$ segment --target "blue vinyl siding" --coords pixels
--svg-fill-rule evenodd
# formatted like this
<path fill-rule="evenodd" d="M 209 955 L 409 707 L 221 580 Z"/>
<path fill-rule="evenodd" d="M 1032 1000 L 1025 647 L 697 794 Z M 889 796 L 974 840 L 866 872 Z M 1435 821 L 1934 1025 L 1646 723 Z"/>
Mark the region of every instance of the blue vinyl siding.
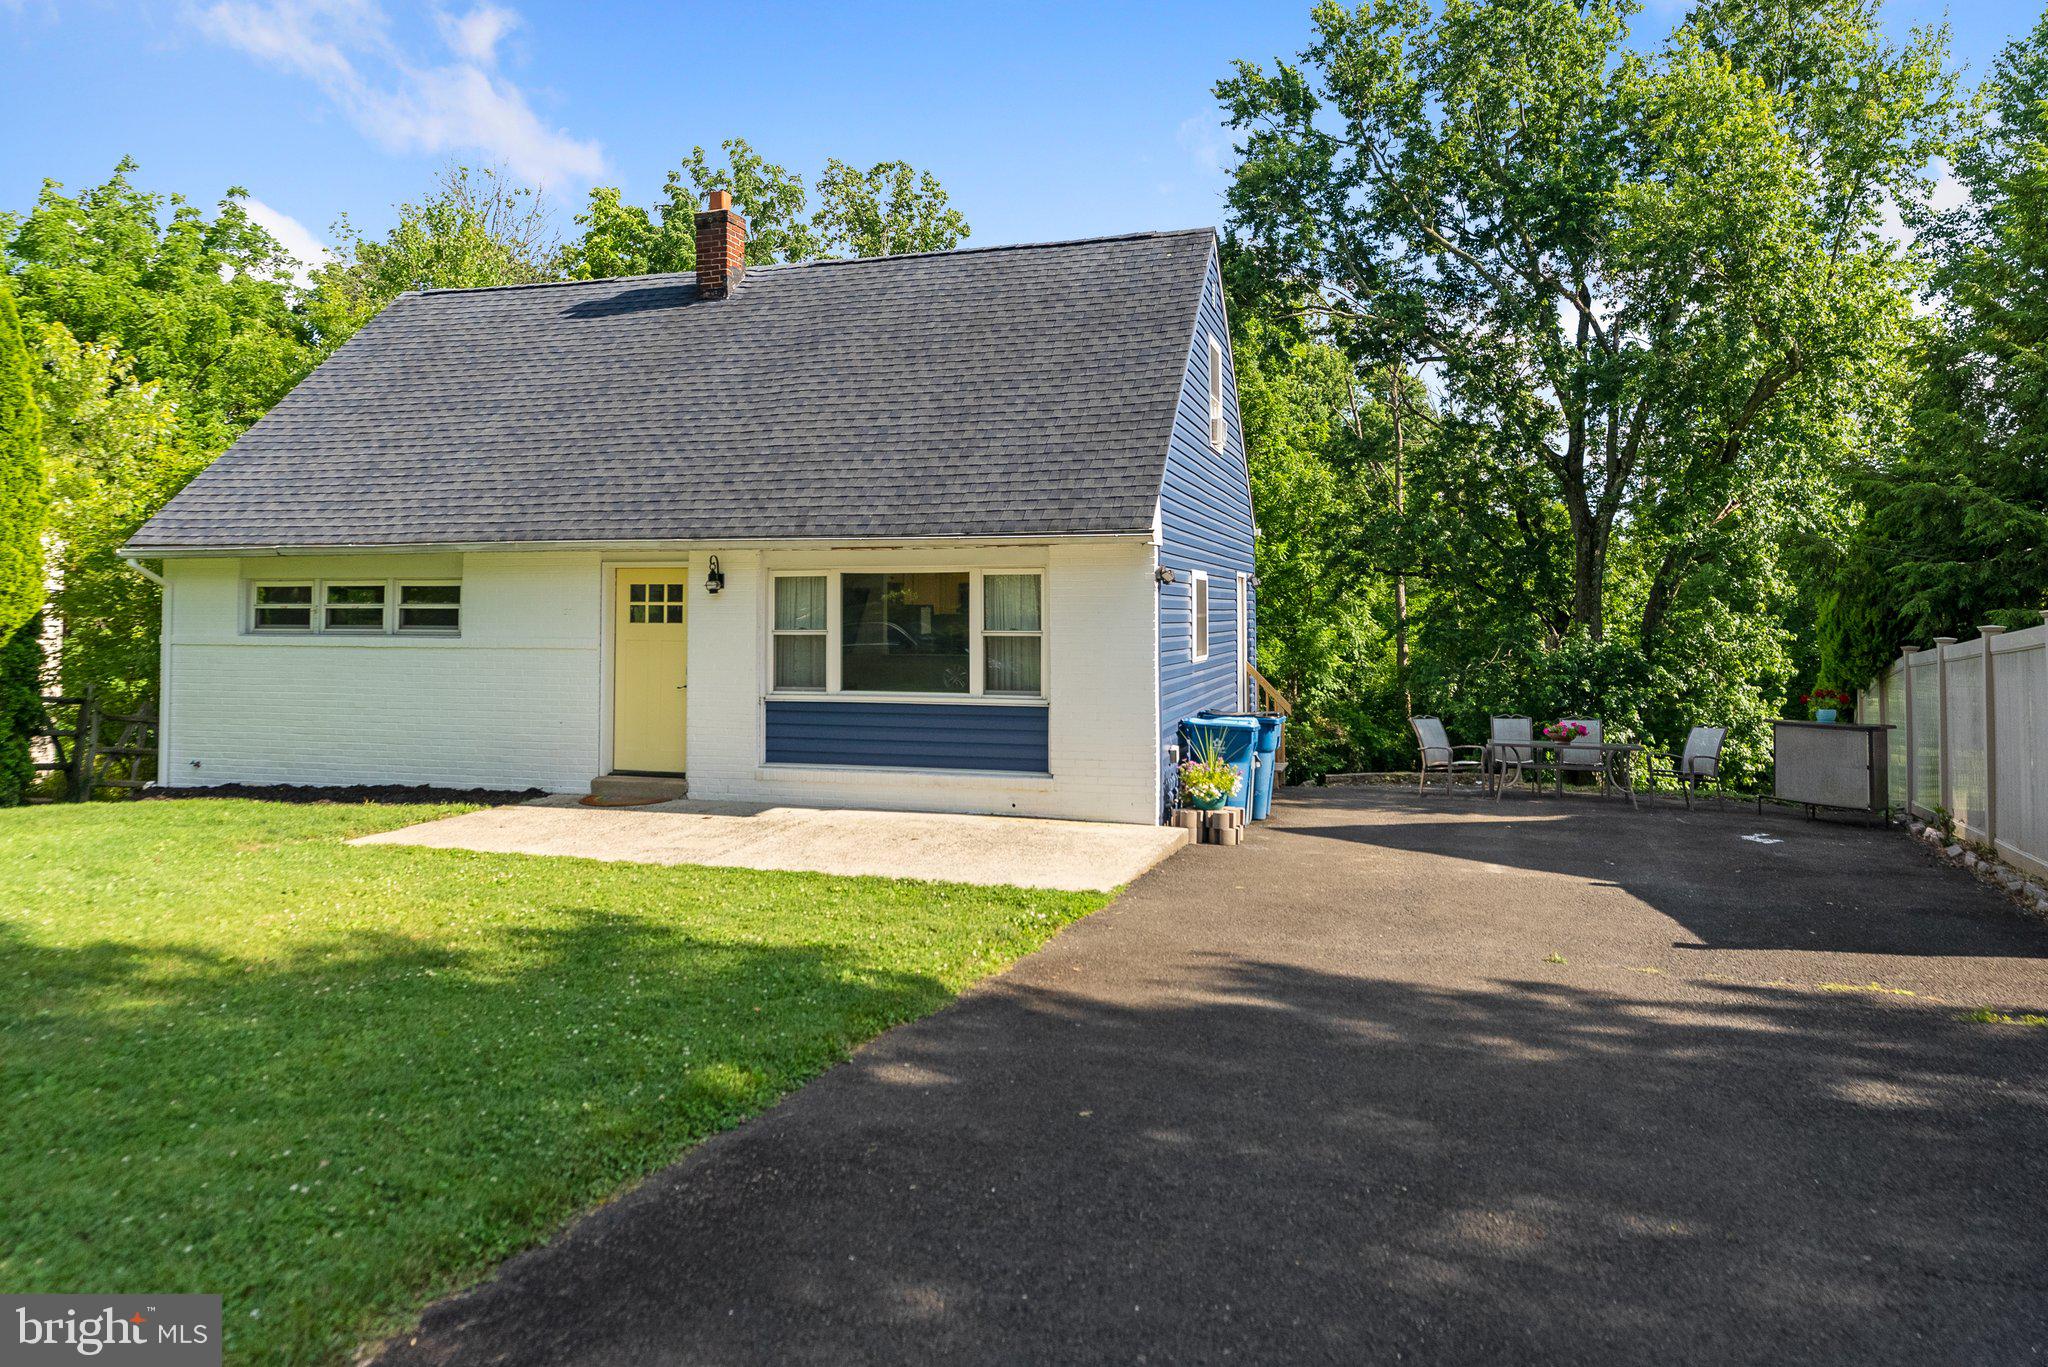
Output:
<path fill-rule="evenodd" d="M 1000 705 L 784 701 L 766 702 L 766 760 L 771 763 L 866 767 L 895 767 L 1041 773 L 1048 772 L 1048 711 L 1045 707 Z"/>
<path fill-rule="evenodd" d="M 1235 652 L 1237 624 L 1237 575 L 1254 573 L 1253 511 L 1219 268 L 1212 254 L 1188 357 L 1161 491 L 1159 564 L 1175 571 L 1176 583 L 1159 586 L 1159 676 L 1162 776 L 1167 778 L 1164 747 L 1177 743 L 1179 723 L 1203 708 L 1232 706 L 1237 700 L 1242 664 Z M 1192 571 L 1206 571 L 1210 581 L 1210 645 L 1208 657 L 1199 663 L 1191 657 Z M 1209 437 L 1209 343 L 1212 336 L 1221 344 L 1224 369 L 1223 397 L 1226 438 L 1223 451 L 1212 449 Z M 1247 657 L 1255 657 L 1255 591 L 1247 587 Z"/>

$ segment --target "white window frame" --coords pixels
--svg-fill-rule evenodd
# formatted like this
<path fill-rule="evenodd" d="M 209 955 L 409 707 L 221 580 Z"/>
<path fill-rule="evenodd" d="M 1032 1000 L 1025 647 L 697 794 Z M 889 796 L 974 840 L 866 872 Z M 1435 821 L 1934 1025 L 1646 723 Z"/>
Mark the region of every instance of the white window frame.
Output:
<path fill-rule="evenodd" d="M 986 581 L 988 577 L 1032 577 L 1038 581 L 1039 627 L 1035 630 L 989 630 L 985 625 L 976 633 L 972 651 L 982 657 L 980 682 L 985 696 L 1001 698 L 1038 698 L 1044 696 L 1046 599 L 1044 574 L 1040 571 L 985 570 L 972 577 L 970 591 L 979 600 L 980 616 L 986 621 Z M 991 637 L 1006 639 L 1032 638 L 1038 640 L 1040 683 L 1039 691 L 1031 693 L 1014 690 L 998 690 L 990 693 L 986 688 L 986 641 Z"/>
<path fill-rule="evenodd" d="M 348 577 L 322 580 L 317 597 L 319 632 L 323 634 L 358 636 L 389 635 L 392 627 L 392 586 L 388 580 Z M 328 622 L 328 613 L 335 610 L 364 610 L 370 605 L 329 602 L 327 595 L 336 589 L 375 588 L 382 592 L 378 603 L 379 623 L 376 627 L 333 626 Z"/>
<path fill-rule="evenodd" d="M 1210 441 L 1213 451 L 1222 452 L 1227 444 L 1227 433 L 1223 365 L 1223 348 L 1219 338 L 1212 333 L 1208 339 L 1209 353 L 1209 409 Z"/>
<path fill-rule="evenodd" d="M 320 583 L 312 579 L 249 581 L 245 622 L 248 633 L 269 636 L 301 636 L 316 633 L 323 613 L 323 595 Z M 263 626 L 258 624 L 257 613 L 260 602 L 261 590 L 270 588 L 306 588 L 309 593 L 309 601 L 306 605 L 309 625 L 302 627 Z"/>
<path fill-rule="evenodd" d="M 1210 654 L 1212 618 L 1209 578 L 1208 572 L 1197 570 L 1191 573 L 1189 592 L 1190 659 L 1195 663 L 1206 661 Z"/>
<path fill-rule="evenodd" d="M 1250 613 L 1251 598 L 1249 573 L 1239 572 L 1235 574 L 1236 586 L 1235 610 L 1236 618 L 1233 646 L 1237 657 L 1236 666 L 1238 711 L 1251 711 L 1254 701 L 1250 690 L 1249 669 L 1251 662 L 1252 639 Z"/>
<path fill-rule="evenodd" d="M 1048 572 L 1043 566 L 1018 565 L 969 566 L 941 563 L 877 566 L 789 567 L 769 570 L 770 591 L 761 596 L 763 673 L 767 699 L 798 701 L 896 702 L 1048 706 L 1052 688 L 1051 607 L 1047 590 Z M 944 574 L 965 573 L 969 581 L 969 686 L 966 692 L 901 692 L 848 689 L 843 687 L 843 574 Z M 1040 690 L 1034 694 L 986 691 L 984 579 L 991 575 L 1028 575 L 1040 579 L 1040 627 L 1038 632 L 1000 632 L 996 635 L 1037 635 L 1040 640 Z M 774 673 L 774 578 L 826 578 L 826 687 L 822 690 L 777 688 Z"/>
<path fill-rule="evenodd" d="M 413 637 L 451 638 L 460 636 L 464 604 L 461 600 L 462 581 L 458 579 L 440 578 L 404 578 L 393 580 L 389 593 L 390 629 L 392 634 Z M 454 604 L 421 604 L 415 606 L 439 608 L 454 607 L 458 623 L 453 628 L 437 627 L 406 627 L 403 621 L 403 594 L 407 588 L 452 587 L 458 589 L 458 601 Z"/>
<path fill-rule="evenodd" d="M 454 628 L 400 628 L 398 607 L 399 595 L 404 587 L 464 586 L 460 578 L 337 576 L 299 579 L 264 579 L 243 581 L 242 633 L 272 638 L 330 637 L 339 640 L 394 638 L 452 640 L 462 636 L 461 620 L 467 604 L 457 602 L 458 625 Z M 381 627 L 327 627 L 326 622 L 328 588 L 376 586 L 384 590 Z M 311 594 L 309 626 L 302 627 L 258 626 L 256 615 L 260 590 L 281 587 L 308 588 Z"/>
<path fill-rule="evenodd" d="M 769 631 L 768 678 L 771 692 L 795 696 L 815 697 L 834 691 L 836 663 L 832 645 L 835 616 L 833 601 L 836 591 L 835 576 L 829 571 L 812 570 L 771 572 L 767 607 Z M 774 675 L 776 659 L 774 645 L 778 638 L 819 636 L 824 639 L 825 681 L 817 688 L 782 686 Z M 775 626 L 776 585 L 782 579 L 821 579 L 825 581 L 825 624 L 818 628 L 786 629 Z"/>

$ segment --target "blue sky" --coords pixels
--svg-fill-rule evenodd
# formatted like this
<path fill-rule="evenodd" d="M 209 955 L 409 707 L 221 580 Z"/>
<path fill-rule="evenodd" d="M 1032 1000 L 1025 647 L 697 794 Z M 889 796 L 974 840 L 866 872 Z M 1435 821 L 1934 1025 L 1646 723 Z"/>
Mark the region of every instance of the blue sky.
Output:
<path fill-rule="evenodd" d="M 811 180 L 829 155 L 861 165 L 897 157 L 936 172 L 970 221 L 979 244 L 1217 223 L 1228 149 L 1208 91 L 1233 58 L 1293 54 L 1307 31 L 1308 0 L 1130 5 L 544 3 L 540 0 L 451 0 L 439 5 L 376 0 L 1 0 L 0 208 L 24 208 L 46 175 L 76 187 L 101 179 L 123 153 L 141 161 L 143 184 L 210 203 L 231 183 L 248 188 L 266 221 L 303 256 L 344 209 L 365 230 L 386 225 L 391 203 L 419 192 L 446 159 L 499 162 L 550 187 L 563 223 L 592 183 L 615 184 L 645 203 L 688 147 L 737 136 Z M 2004 42 L 2039 17 L 2036 2 L 1984 0 L 1953 12 L 1956 56 L 1980 72 Z M 1885 14 L 1893 28 L 1942 20 L 1948 5 L 1892 0 Z M 1659 2 L 1637 20 L 1639 33 L 1662 32 L 1679 8 Z"/>

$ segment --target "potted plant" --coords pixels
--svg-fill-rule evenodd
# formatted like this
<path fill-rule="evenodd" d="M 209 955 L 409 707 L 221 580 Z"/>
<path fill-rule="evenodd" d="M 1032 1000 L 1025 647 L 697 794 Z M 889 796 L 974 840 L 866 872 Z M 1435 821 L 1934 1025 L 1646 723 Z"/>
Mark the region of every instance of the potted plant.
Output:
<path fill-rule="evenodd" d="M 1198 810 L 1211 811 L 1219 809 L 1237 793 L 1242 783 L 1242 776 L 1237 767 L 1225 760 L 1213 742 L 1205 742 L 1178 766 L 1180 793 L 1185 804 Z"/>
<path fill-rule="evenodd" d="M 1558 721 L 1542 727 L 1542 734 L 1548 740 L 1559 743 L 1568 743 L 1574 741 L 1587 734 L 1588 729 L 1583 723 L 1575 721 Z"/>
<path fill-rule="evenodd" d="M 1813 721 L 1824 724 L 1832 724 L 1837 721 L 1839 713 L 1849 708 L 1851 700 L 1847 694 L 1831 688 L 1817 688 L 1812 692 L 1802 696 L 1801 701 L 1811 708 Z"/>

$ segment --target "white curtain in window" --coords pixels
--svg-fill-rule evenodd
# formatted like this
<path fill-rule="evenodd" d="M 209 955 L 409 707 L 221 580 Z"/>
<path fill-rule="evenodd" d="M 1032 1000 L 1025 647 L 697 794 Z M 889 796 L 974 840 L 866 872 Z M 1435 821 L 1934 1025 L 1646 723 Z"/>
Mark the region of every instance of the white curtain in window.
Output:
<path fill-rule="evenodd" d="M 822 576 L 791 577 L 786 576 L 775 579 L 775 627 L 779 630 L 824 630 L 826 626 L 827 580 Z"/>
<path fill-rule="evenodd" d="M 985 601 L 983 630 L 993 632 L 1023 631 L 1034 632 L 1041 628 L 1040 579 L 1035 575 L 1008 575 L 990 574 L 985 577 Z"/>

